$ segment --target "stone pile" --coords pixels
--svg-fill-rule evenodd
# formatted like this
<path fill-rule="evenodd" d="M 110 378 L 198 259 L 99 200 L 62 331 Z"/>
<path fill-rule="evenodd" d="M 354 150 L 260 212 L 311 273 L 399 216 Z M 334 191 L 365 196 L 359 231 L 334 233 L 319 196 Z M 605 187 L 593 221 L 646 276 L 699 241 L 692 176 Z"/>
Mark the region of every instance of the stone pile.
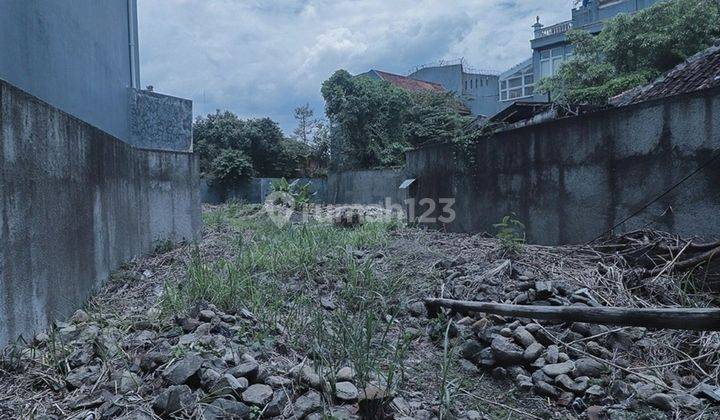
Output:
<path fill-rule="evenodd" d="M 227 314 L 210 305 L 196 312 L 195 316 L 175 319 L 172 325 L 143 321 L 133 324 L 125 336 L 117 326 L 104 325 L 102 320 L 92 319 L 82 310 L 76 312 L 70 323 L 57 323 L 57 328 L 50 334 L 37 334 L 33 348 L 35 360 L 49 360 L 52 352 L 63 351 L 65 356 L 65 376 L 51 381 L 53 391 L 66 394 L 65 407 L 71 412 L 65 417 L 81 419 L 134 419 L 202 417 L 208 419 L 281 418 L 308 419 L 322 419 L 325 412 L 342 419 L 358 418 L 363 405 L 376 400 L 383 393 L 378 390 L 357 389 L 354 370 L 346 366 L 335 372 L 317 372 L 308 361 L 294 365 L 282 365 L 265 354 L 251 351 L 236 340 L 239 332 L 254 321 L 251 313 Z M 52 419 L 61 417 L 47 414 L 36 418 Z"/>
<path fill-rule="evenodd" d="M 461 351 L 464 366 L 470 370 L 484 369 L 497 379 L 510 379 L 520 388 L 554 400 L 559 405 L 569 407 L 577 413 L 584 412 L 622 417 L 622 413 L 649 405 L 664 411 L 682 411 L 695 413 L 709 403 L 717 403 L 712 387 L 702 385 L 694 375 L 658 377 L 643 371 L 630 369 L 631 362 L 628 358 L 630 354 L 649 350 L 655 344 L 647 339 L 645 328 L 609 328 L 605 326 L 578 322 L 570 324 L 537 323 L 527 319 L 512 319 L 494 315 L 482 316 L 476 318 L 464 317 L 457 322 L 463 339 Z M 600 306 L 588 290 L 542 280 L 533 279 L 531 275 L 518 275 L 516 282 L 506 283 L 503 299 L 508 303 L 536 305 Z"/>

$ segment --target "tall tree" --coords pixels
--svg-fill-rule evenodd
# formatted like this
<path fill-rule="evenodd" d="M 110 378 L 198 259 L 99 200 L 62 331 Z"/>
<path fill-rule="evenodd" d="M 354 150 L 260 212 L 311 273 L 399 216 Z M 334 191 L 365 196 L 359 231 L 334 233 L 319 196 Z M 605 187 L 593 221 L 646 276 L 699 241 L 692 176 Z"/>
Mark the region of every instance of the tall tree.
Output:
<path fill-rule="evenodd" d="M 296 139 L 308 145 L 312 140 L 313 133 L 317 125 L 317 121 L 313 118 L 314 114 L 313 110 L 310 107 L 308 103 L 302 106 L 294 109 L 294 116 L 297 122 L 297 127 L 294 131 L 294 135 Z"/>

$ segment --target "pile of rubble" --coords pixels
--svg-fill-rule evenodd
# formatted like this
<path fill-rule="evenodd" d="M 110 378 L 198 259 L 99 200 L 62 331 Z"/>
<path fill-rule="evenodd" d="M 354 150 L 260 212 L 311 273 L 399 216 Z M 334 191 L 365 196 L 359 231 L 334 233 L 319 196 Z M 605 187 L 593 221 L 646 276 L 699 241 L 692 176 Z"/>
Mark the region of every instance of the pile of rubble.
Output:
<path fill-rule="evenodd" d="M 463 340 L 461 354 L 466 370 L 482 369 L 499 379 L 510 379 L 520 388 L 551 399 L 579 414 L 585 412 L 589 418 L 623 418 L 625 412 L 651 406 L 663 411 L 689 414 L 701 412 L 707 404 L 720 404 L 720 390 L 717 386 L 717 379 L 699 367 L 703 357 L 688 357 L 668 365 L 682 367 L 676 371 L 667 370 L 659 377 L 650 368 L 650 355 L 657 344 L 657 333 L 638 327 L 609 327 L 597 324 L 548 322 L 481 314 L 455 314 L 459 334 Z M 449 282 L 445 284 L 444 293 L 471 299 L 512 303 L 520 305 L 604 307 L 599 301 L 599 296 L 587 288 L 570 281 L 551 281 L 531 271 L 519 272 L 511 267 L 508 260 L 503 261 L 477 284 L 477 280 L 465 277 L 463 267 L 466 262 L 460 257 L 459 261 L 439 262 L 438 267 L 445 270 Z M 719 337 L 715 333 L 713 346 L 717 351 Z"/>
<path fill-rule="evenodd" d="M 205 309 L 192 311 L 194 316 L 175 319 L 172 325 L 148 321 L 136 322 L 124 333 L 100 318 L 92 317 L 82 310 L 78 310 L 69 323 L 58 322 L 50 334 L 42 333 L 36 336 L 31 347 L 24 350 L 22 365 L 15 368 L 26 370 L 36 389 L 49 388 L 67 398 L 44 413 L 35 411 L 35 418 L 109 419 L 191 418 L 217 419 L 270 418 L 321 419 L 329 412 L 336 418 L 359 418 L 358 414 L 377 405 L 385 405 L 385 393 L 379 386 L 370 384 L 359 390 L 355 383 L 355 372 L 349 367 L 344 367 L 335 372 L 316 372 L 311 361 L 275 357 L 250 349 L 236 341 L 240 331 L 252 326 L 253 317 L 251 313 L 226 314 L 209 304 Z M 60 361 L 62 366 L 48 366 L 51 361 Z"/>

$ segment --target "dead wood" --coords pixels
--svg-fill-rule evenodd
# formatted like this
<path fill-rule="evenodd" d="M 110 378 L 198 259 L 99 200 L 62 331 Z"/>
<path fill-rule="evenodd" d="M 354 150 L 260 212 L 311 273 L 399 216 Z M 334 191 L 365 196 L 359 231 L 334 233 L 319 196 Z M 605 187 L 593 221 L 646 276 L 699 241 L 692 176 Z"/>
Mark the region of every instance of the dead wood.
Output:
<path fill-rule="evenodd" d="M 447 308 L 460 312 L 465 311 L 490 313 L 499 315 L 568 322 L 582 322 L 609 325 L 632 326 L 702 331 L 720 331 L 720 309 L 702 308 L 638 308 L 604 307 L 552 306 L 539 306 L 502 304 L 487 302 L 450 300 L 452 299 L 426 298 L 425 303 L 428 308 L 428 313 L 436 312 L 440 307 Z"/>

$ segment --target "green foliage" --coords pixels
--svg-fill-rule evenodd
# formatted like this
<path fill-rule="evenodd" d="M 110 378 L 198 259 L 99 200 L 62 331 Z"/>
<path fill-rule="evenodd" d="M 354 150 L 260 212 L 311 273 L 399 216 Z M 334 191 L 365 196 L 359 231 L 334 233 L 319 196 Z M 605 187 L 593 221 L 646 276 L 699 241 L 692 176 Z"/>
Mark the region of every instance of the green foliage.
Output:
<path fill-rule="evenodd" d="M 330 137 L 331 164 L 337 168 L 366 168 L 396 166 L 404 163 L 404 152 L 410 148 L 429 141 L 453 138 L 470 119 L 458 114 L 458 100 L 452 94 L 410 93 L 384 81 L 366 77 L 354 77 L 344 70 L 338 70 L 322 85 L 322 93 L 326 103 L 326 114 L 333 125 Z"/>
<path fill-rule="evenodd" d="M 274 192 L 279 192 L 287 194 L 291 196 L 293 200 L 295 209 L 299 210 L 310 203 L 313 194 L 311 190 L 312 185 L 309 183 L 301 184 L 298 182 L 291 184 L 284 178 L 271 182 L 271 190 Z M 281 204 L 283 200 L 278 200 L 280 201 L 274 204 Z"/>
<path fill-rule="evenodd" d="M 506 253 L 516 253 L 521 250 L 525 243 L 525 226 L 517 217 L 516 213 L 512 213 L 509 215 L 504 216 L 500 222 L 493 225 L 497 231 L 496 236 L 501 242 L 502 246 Z"/>
<path fill-rule="evenodd" d="M 252 163 L 248 157 L 241 150 L 225 149 L 220 151 L 217 157 L 213 160 L 209 169 L 209 175 L 212 182 L 223 184 L 233 184 L 252 176 L 254 172 Z"/>
<path fill-rule="evenodd" d="M 631 15 L 622 14 L 607 22 L 602 32 L 597 37 L 580 30 L 570 31 L 567 36 L 576 49 L 574 57 L 562 66 L 557 75 L 541 80 L 538 87 L 538 92 L 549 93 L 553 101 L 565 104 L 581 104 L 604 105 L 609 98 L 633 87 L 647 83 L 692 55 L 710 46 L 720 35 L 720 2 L 707 0 L 675 0 L 662 2 Z"/>
<path fill-rule="evenodd" d="M 292 177 L 303 175 L 313 152 L 309 146 L 296 140 L 285 138 L 277 123 L 268 118 L 242 120 L 230 111 L 218 112 L 197 118 L 194 125 L 194 140 L 195 150 L 199 156 L 201 170 L 203 175 L 219 180 L 233 181 L 255 175 L 269 177 L 287 176 Z"/>

